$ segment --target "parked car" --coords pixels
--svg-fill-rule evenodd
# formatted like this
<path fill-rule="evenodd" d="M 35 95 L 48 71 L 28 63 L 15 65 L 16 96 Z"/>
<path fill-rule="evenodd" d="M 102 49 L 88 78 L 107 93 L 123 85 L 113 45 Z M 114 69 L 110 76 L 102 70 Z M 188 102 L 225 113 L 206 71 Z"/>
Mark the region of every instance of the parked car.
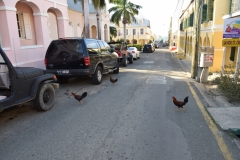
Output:
<path fill-rule="evenodd" d="M 159 48 L 160 44 L 158 43 L 154 43 L 154 46 L 155 48 Z"/>
<path fill-rule="evenodd" d="M 132 53 L 134 59 L 136 59 L 140 58 L 140 53 L 136 47 L 128 47 L 128 52 Z"/>
<path fill-rule="evenodd" d="M 125 66 L 126 67 L 129 61 L 130 64 L 134 63 L 133 62 L 133 56 L 131 52 L 128 52 L 127 47 L 127 43 L 121 42 L 108 42 L 108 43 L 111 47 L 113 52 L 115 49 L 116 54 L 117 52 L 119 57 L 119 62 L 123 65 L 121 66 Z"/>
<path fill-rule="evenodd" d="M 143 53 L 151 53 L 155 51 L 155 49 L 154 45 L 150 44 L 145 44 L 143 48 Z"/>
<path fill-rule="evenodd" d="M 95 39 L 83 38 L 62 38 L 64 39 L 53 40 L 50 44 L 47 50 L 45 57 L 46 72 L 56 74 L 56 75 L 60 83 L 67 83 L 69 78 L 79 76 L 90 76 L 93 84 L 102 84 L 103 74 L 111 73 L 112 72 L 118 75 L 119 71 L 118 55 L 114 52 L 111 52 L 110 46 L 104 41 Z"/>
<path fill-rule="evenodd" d="M 29 101 L 33 101 L 34 106 L 36 109 L 46 111 L 51 109 L 54 105 L 55 95 L 55 90 L 53 89 L 58 89 L 59 86 L 57 82 L 56 75 L 52 74 L 45 73 L 43 69 L 36 68 L 30 67 L 14 67 L 4 52 L 0 46 L 0 111 L 16 105 L 22 104 Z"/>

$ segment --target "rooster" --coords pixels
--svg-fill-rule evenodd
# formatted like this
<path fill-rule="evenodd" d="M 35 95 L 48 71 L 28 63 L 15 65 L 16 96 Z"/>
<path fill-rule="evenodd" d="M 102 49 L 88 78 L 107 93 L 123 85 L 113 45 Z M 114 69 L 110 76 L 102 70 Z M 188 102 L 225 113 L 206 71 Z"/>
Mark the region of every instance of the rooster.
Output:
<path fill-rule="evenodd" d="M 76 95 L 76 94 L 72 92 L 71 94 L 73 95 L 75 99 L 79 101 L 78 105 L 79 103 L 83 104 L 82 99 L 83 99 L 87 96 L 87 92 L 85 92 L 81 95 Z"/>
<path fill-rule="evenodd" d="M 185 111 L 183 112 L 186 112 L 186 109 L 182 107 L 188 102 L 188 96 L 186 97 L 185 98 L 183 102 L 182 101 L 178 101 L 174 96 L 172 96 L 173 102 L 178 108 L 174 111 L 178 111 L 179 108 L 181 108 Z"/>
<path fill-rule="evenodd" d="M 110 82 L 112 82 L 114 86 L 114 83 L 116 83 L 118 79 L 113 79 L 111 76 L 110 78 Z"/>

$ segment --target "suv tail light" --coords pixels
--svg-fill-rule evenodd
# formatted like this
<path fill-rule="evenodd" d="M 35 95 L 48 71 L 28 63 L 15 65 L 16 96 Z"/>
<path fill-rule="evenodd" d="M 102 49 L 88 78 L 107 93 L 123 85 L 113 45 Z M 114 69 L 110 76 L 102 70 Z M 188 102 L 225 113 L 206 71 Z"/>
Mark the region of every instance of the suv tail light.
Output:
<path fill-rule="evenodd" d="M 45 57 L 44 62 L 45 66 L 49 65 L 48 64 L 47 59 Z"/>
<path fill-rule="evenodd" d="M 90 66 L 90 57 L 84 57 L 84 65 L 86 66 Z"/>

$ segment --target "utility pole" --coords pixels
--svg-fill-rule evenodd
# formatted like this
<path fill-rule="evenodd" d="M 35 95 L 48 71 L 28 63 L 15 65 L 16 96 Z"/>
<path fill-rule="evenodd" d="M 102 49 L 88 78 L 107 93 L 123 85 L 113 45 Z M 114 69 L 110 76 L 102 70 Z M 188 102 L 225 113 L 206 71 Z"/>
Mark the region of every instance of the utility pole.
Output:
<path fill-rule="evenodd" d="M 172 18 L 171 16 L 170 23 L 169 36 L 169 46 L 172 46 Z"/>
<path fill-rule="evenodd" d="M 194 30 L 193 34 L 194 32 L 193 41 L 194 39 L 193 46 L 194 44 L 193 50 L 194 52 L 192 58 L 191 76 L 191 78 L 195 79 L 197 75 L 198 65 L 199 48 L 200 31 L 201 26 L 202 12 L 203 0 L 195 0 L 195 4 L 194 19 Z"/>

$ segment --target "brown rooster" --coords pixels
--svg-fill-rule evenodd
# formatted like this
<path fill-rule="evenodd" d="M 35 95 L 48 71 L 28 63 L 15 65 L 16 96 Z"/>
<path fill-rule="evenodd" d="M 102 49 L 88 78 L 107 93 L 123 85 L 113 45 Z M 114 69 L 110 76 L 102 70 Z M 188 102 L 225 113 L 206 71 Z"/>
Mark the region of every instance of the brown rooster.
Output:
<path fill-rule="evenodd" d="M 114 83 L 112 84 L 114 85 L 116 83 L 118 79 L 113 79 L 111 76 L 110 78 L 110 82 Z"/>
<path fill-rule="evenodd" d="M 76 94 L 72 92 L 71 94 L 73 95 L 75 99 L 79 101 L 78 105 L 79 103 L 83 104 L 82 99 L 86 97 L 87 96 L 87 92 L 85 92 L 81 95 L 76 95 Z"/>
<path fill-rule="evenodd" d="M 174 96 L 172 96 L 173 102 L 178 108 L 174 111 L 178 111 L 179 108 L 181 108 L 185 111 L 183 112 L 186 112 L 186 109 L 182 107 L 188 102 L 188 96 L 186 97 L 185 98 L 183 102 L 182 101 L 178 101 Z"/>

